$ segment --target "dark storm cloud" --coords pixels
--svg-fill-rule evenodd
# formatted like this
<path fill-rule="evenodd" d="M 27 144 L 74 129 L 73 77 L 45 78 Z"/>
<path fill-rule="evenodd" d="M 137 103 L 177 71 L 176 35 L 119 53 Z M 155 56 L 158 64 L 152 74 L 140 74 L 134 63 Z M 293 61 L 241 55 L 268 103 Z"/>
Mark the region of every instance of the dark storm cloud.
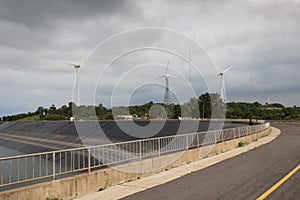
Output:
<path fill-rule="evenodd" d="M 142 18 L 140 11 L 135 5 L 127 1 L 40 1 L 31 0 L 27 1 L 0 1 L 0 28 L 0 58 L 2 65 L 0 68 L 9 66 L 15 69 L 29 71 L 34 70 L 52 65 L 51 61 L 64 60 L 72 60 L 77 57 L 77 61 L 81 58 L 83 53 L 100 41 L 111 34 L 118 32 L 120 27 L 118 23 L 119 20 L 126 20 L 131 21 L 132 16 Z"/>
<path fill-rule="evenodd" d="M 61 37 L 72 37 L 72 35 L 68 35 L 67 29 L 75 34 L 82 33 L 88 24 L 89 23 L 97 29 L 106 28 L 106 23 L 110 23 L 113 18 L 117 19 L 122 18 L 130 19 L 132 17 L 141 17 L 140 10 L 133 4 L 125 0 L 123 1 L 114 0 L 110 1 L 46 1 L 30 0 L 26 1 L 2 0 L 0 8 L 1 36 L 0 40 L 2 45 L 15 46 L 22 47 L 27 49 L 33 46 L 36 48 L 44 48 L 48 45 L 55 44 L 59 42 L 57 39 L 61 34 Z M 105 19 L 104 21 L 100 21 L 100 24 L 92 24 L 98 19 Z"/>
<path fill-rule="evenodd" d="M 30 27 L 41 27 L 50 25 L 55 26 L 56 23 L 61 20 L 70 20 L 70 22 L 76 23 L 76 21 L 80 21 L 94 17 L 106 15 L 125 15 L 138 14 L 138 9 L 136 9 L 134 5 L 125 0 L 93 1 L 85 1 L 75 0 L 71 1 L 65 0 L 58 1 L 34 0 L 18 1 L 20 0 L 1 0 L 0 17 L 3 20 L 10 21 L 16 23 L 24 24 Z"/>

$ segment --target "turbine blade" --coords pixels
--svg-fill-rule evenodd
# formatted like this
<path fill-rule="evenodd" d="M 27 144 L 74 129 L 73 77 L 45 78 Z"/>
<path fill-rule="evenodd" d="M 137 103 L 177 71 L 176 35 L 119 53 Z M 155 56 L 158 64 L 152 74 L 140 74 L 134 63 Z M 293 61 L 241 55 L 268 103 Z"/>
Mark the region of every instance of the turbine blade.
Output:
<path fill-rule="evenodd" d="M 169 65 L 169 61 L 168 61 L 165 72 L 165 76 L 167 74 Z"/>
<path fill-rule="evenodd" d="M 217 72 L 217 73 L 221 73 L 221 71 L 214 63 L 213 65 L 215 68 Z"/>
<path fill-rule="evenodd" d="M 165 77 L 165 75 L 161 75 L 163 76 L 160 76 L 154 79 L 157 80 L 161 78 Z"/>
<path fill-rule="evenodd" d="M 83 57 L 82 57 L 79 64 L 80 67 L 89 54 L 89 52 L 87 53 L 85 53 Z"/>
<path fill-rule="evenodd" d="M 74 66 L 78 66 L 78 64 L 71 63 L 67 62 L 61 62 L 64 64 L 70 65 L 76 67 Z"/>
<path fill-rule="evenodd" d="M 50 59 L 46 59 L 49 63 L 57 65 L 61 63 L 58 62 Z"/>
<path fill-rule="evenodd" d="M 232 67 L 231 65 L 230 67 L 226 69 L 223 73 L 224 74 L 229 71 Z"/>

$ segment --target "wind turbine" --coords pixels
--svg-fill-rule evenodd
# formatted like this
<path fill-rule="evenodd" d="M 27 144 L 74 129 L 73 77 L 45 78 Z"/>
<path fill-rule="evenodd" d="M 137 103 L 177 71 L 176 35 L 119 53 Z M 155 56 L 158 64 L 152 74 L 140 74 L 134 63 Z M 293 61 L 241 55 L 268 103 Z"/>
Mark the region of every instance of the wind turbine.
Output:
<path fill-rule="evenodd" d="M 224 99 L 224 103 L 226 99 L 225 82 L 225 78 L 224 80 L 225 73 L 229 71 L 232 67 L 233 66 L 231 66 L 225 70 L 223 71 L 221 71 L 216 65 L 215 67 L 218 73 L 218 76 L 220 76 L 220 96 L 223 101 Z"/>
<path fill-rule="evenodd" d="M 168 61 L 165 72 L 165 74 L 157 78 L 156 79 L 156 80 L 164 77 L 165 79 L 165 89 L 164 104 L 166 105 L 170 105 L 171 103 L 170 93 L 169 88 L 169 80 L 171 76 L 172 75 L 168 74 L 169 61 Z"/>
<path fill-rule="evenodd" d="M 70 65 L 74 67 L 76 71 L 76 91 L 77 89 L 76 94 L 76 105 L 79 106 L 80 106 L 80 91 L 79 87 L 80 89 L 79 84 L 79 70 L 83 62 L 85 57 L 83 57 L 79 63 L 80 64 L 76 64 L 68 62 L 62 62 L 65 64 Z"/>
<path fill-rule="evenodd" d="M 270 97 L 267 97 L 266 99 L 267 101 L 268 106 L 270 103 Z"/>

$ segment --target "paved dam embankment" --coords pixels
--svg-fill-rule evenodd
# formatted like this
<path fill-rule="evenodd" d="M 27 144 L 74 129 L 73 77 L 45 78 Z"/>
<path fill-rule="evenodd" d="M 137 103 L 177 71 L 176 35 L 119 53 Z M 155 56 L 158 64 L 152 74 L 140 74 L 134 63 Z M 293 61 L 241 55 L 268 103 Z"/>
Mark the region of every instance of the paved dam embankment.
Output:
<path fill-rule="evenodd" d="M 79 121 L 75 123 L 68 121 L 47 121 L 25 122 L 0 122 L 0 147 L 5 148 L 6 153 L 0 154 L 1 157 L 10 155 L 8 151 L 11 149 L 14 153 L 11 155 L 21 154 L 25 154 L 80 147 L 84 144 L 93 145 L 142 139 L 152 137 L 160 137 L 178 134 L 184 134 L 194 132 L 200 132 L 209 130 L 224 129 L 241 126 L 245 126 L 245 124 L 228 123 L 210 122 L 188 121 L 168 120 L 170 121 L 136 121 L 132 122 L 126 121 Z"/>

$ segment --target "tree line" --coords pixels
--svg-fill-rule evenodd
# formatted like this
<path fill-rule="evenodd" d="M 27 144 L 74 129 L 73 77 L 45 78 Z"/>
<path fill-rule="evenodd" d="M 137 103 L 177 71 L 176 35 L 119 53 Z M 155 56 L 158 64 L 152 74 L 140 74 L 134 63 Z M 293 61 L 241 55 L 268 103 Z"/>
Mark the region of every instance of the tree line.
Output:
<path fill-rule="evenodd" d="M 262 104 L 258 102 L 251 103 L 241 102 L 229 102 L 225 104 L 218 93 L 206 93 L 199 96 L 199 98 L 192 98 L 187 102 L 180 104 L 175 104 L 165 105 L 161 103 L 148 102 L 142 105 L 126 106 L 107 108 L 100 103 L 98 106 L 84 105 L 77 106 L 75 103 L 71 102 L 58 108 L 54 104 L 47 108 L 40 106 L 33 112 L 23 113 L 14 115 L 4 116 L 0 119 L 3 121 L 12 121 L 21 120 L 25 121 L 38 120 L 68 120 L 72 117 L 89 120 L 113 120 L 119 115 L 132 115 L 137 117 L 137 119 L 167 119 L 190 118 L 223 118 L 223 117 L 235 119 L 256 119 L 279 120 L 300 120 L 300 107 L 286 107 L 279 103 L 267 104 Z"/>

